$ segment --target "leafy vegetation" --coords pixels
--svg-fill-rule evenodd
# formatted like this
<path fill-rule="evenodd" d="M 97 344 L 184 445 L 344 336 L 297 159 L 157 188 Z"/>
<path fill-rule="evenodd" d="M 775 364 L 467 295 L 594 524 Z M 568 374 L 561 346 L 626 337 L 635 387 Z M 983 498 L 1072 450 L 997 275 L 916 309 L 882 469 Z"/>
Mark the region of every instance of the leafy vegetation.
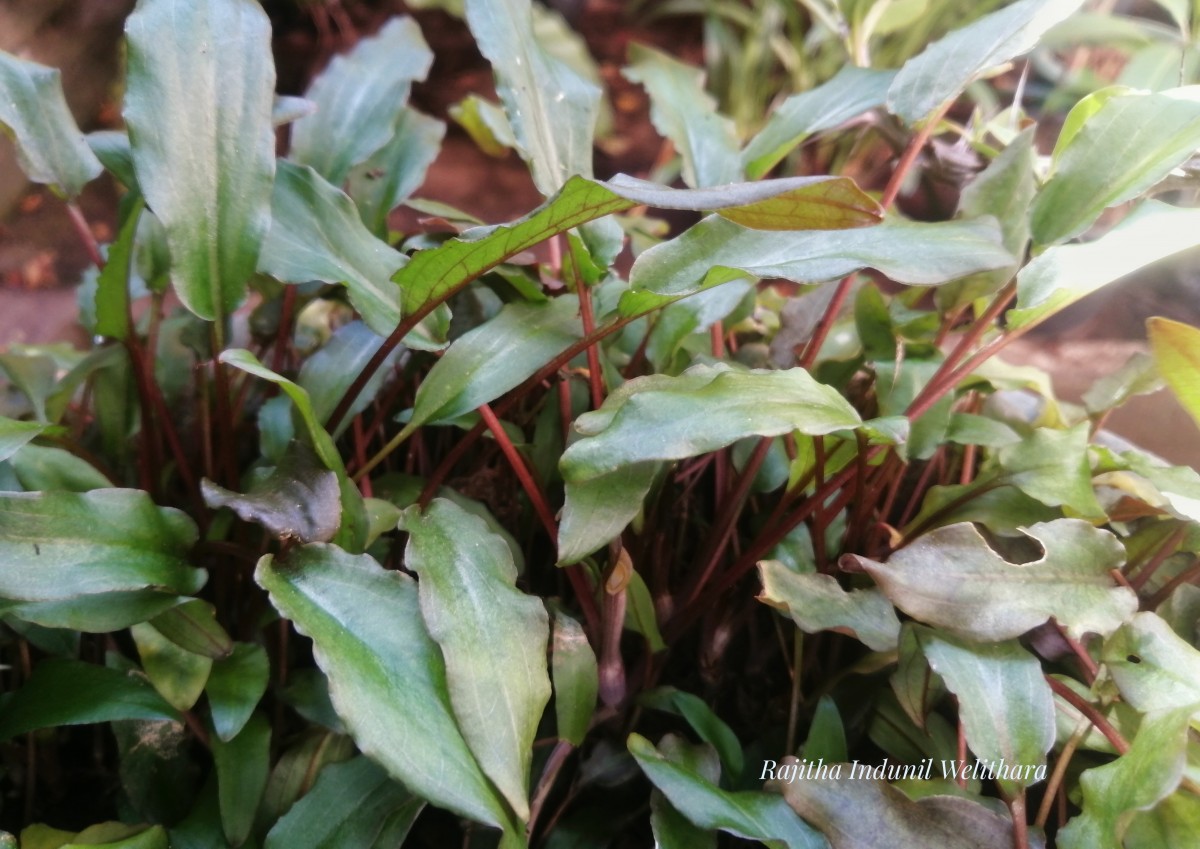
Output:
<path fill-rule="evenodd" d="M 601 89 L 538 34 L 547 17 L 524 0 L 465 0 L 463 15 L 494 72 L 500 106 L 474 97 L 457 116 L 483 144 L 517 149 L 546 202 L 519 219 L 459 231 L 443 209 L 417 233 L 389 229 L 388 211 L 413 199 L 446 128 L 406 103 L 433 59 L 414 20 L 398 17 L 327 66 L 301 101 L 275 97 L 269 19 L 253 0 L 142 0 L 129 21 L 123 131 L 82 135 L 67 113 L 55 72 L 0 54 L 0 113 L 31 179 L 51 186 L 72 209 L 97 264 L 80 293 L 92 348 L 12 346 L 0 359 L 7 386 L 0 426 L 0 608 L 6 628 L 0 726 L 6 770 L 0 817 L 26 847 L 133 847 L 712 846 L 755 840 L 771 847 L 1193 847 L 1200 825 L 1195 717 L 1200 713 L 1200 476 L 1106 437 L 1109 411 L 1166 381 L 1199 422 L 1200 330 L 1161 318 L 1151 322 L 1152 353 L 1096 384 L 1079 407 L 1057 401 L 1045 377 L 992 356 L 1095 289 L 1200 243 L 1190 157 L 1200 145 L 1197 88 L 1142 71 L 1142 88 L 1106 84 L 1072 60 L 1094 44 L 1140 34 L 1130 66 L 1170 49 L 1191 56 L 1192 5 L 1162 2 L 1170 23 L 1086 11 L 1079 0 L 668 4 L 667 14 L 705 14 L 712 76 L 647 46 L 633 49 L 626 77 L 649 93 L 653 125 L 673 146 L 683 187 L 592 172 Z M 103 166 L 124 186 L 117 239 L 96 246 L 74 199 Z M 966 162 L 945 212 L 931 180 L 949 149 Z M 668 238 L 654 210 L 683 210 L 693 223 Z M 754 114 L 721 112 L 746 81 Z M 933 8 L 952 11 L 953 31 L 932 33 Z M 276 127 L 290 125 L 290 145 L 276 158 Z"/>

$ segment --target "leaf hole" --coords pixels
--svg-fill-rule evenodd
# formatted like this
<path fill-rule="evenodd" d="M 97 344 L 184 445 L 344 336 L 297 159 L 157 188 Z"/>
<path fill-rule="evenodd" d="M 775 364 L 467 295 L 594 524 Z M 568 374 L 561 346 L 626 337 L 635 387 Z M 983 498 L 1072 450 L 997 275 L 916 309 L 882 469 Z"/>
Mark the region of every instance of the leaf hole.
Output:
<path fill-rule="evenodd" d="M 1126 658 L 1127 662 L 1135 664 L 1140 664 L 1142 661 L 1138 655 L 1134 654 L 1129 654 Z"/>

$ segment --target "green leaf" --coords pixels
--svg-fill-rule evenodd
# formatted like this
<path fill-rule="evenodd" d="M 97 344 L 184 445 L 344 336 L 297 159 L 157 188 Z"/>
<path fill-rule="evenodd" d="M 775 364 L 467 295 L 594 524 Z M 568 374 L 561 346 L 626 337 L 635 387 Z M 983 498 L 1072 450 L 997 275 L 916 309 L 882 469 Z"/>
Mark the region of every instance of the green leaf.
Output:
<path fill-rule="evenodd" d="M 852 407 L 830 387 L 819 384 L 803 370 L 741 372 L 722 366 L 699 365 L 676 377 L 653 375 L 632 380 L 609 395 L 600 410 L 580 416 L 574 427 L 584 436 L 563 453 L 560 466 L 568 491 L 559 538 L 559 563 L 570 563 L 595 550 L 617 534 L 636 513 L 654 475 L 654 461 L 682 459 L 717 450 L 749 436 L 776 436 L 796 430 L 813 436 L 856 426 L 862 422 Z"/>
<path fill-rule="evenodd" d="M 187 651 L 169 640 L 149 624 L 140 623 L 131 627 L 131 633 L 144 669 L 151 683 L 167 702 L 180 711 L 191 710 L 203 691 L 213 664 L 212 658 Z"/>
<path fill-rule="evenodd" d="M 109 248 L 105 264 L 99 273 L 95 298 L 95 333 L 122 341 L 126 340 L 130 331 L 130 276 L 133 272 L 133 265 L 135 242 L 145 203 L 139 200 L 121 227 L 117 240 Z"/>
<path fill-rule="evenodd" d="M 739 740 L 730 727 L 714 713 L 712 709 L 701 699 L 693 694 L 681 691 L 673 687 L 663 686 L 643 693 L 640 700 L 645 706 L 682 716 L 702 740 L 712 746 L 719 755 L 722 764 L 729 775 L 736 777 L 742 774 L 744 767 L 744 757 Z"/>
<path fill-rule="evenodd" d="M 416 581 L 399 571 L 385 571 L 368 555 L 351 555 L 330 545 L 311 544 L 292 551 L 286 562 L 276 563 L 269 554 L 260 561 L 255 580 L 268 591 L 276 608 L 314 641 L 315 658 L 329 679 L 333 703 L 361 749 L 411 789 L 435 804 L 464 816 L 499 827 L 512 817 L 480 769 L 458 727 L 451 705 L 440 647 L 429 637 L 420 614 Z"/>
<path fill-rule="evenodd" d="M 387 337 L 400 321 L 400 290 L 390 279 L 405 263 L 404 256 L 368 231 L 351 199 L 309 167 L 280 162 L 277 170 L 272 205 L 273 222 L 262 249 L 258 270 L 286 283 L 302 283 L 314 280 L 345 285 L 352 303 L 375 333 Z"/>
<path fill-rule="evenodd" d="M 160 634 L 186 650 L 215 659 L 227 658 L 234 649 L 234 643 L 216 619 L 216 610 L 213 605 L 200 599 L 191 599 L 152 619 L 150 623 Z"/>
<path fill-rule="evenodd" d="M 819 777 L 776 782 L 788 804 L 806 821 L 824 833 L 833 849 L 924 849 L 935 846 L 941 849 L 1009 849 L 1014 845 L 1011 820 L 969 799 L 937 795 L 913 802 L 897 788 L 881 780 L 856 775 L 850 780 L 851 765 L 839 764 L 841 778 Z"/>
<path fill-rule="evenodd" d="M 1147 330 L 1153 356 L 1159 372 L 1183 407 L 1200 426 L 1200 329 L 1161 317 L 1152 317 L 1147 322 Z"/>
<path fill-rule="evenodd" d="M 635 733 L 630 735 L 627 742 L 629 750 L 644 773 L 678 811 L 699 827 L 708 830 L 719 830 L 751 840 L 759 840 L 772 849 L 823 849 L 825 844 L 820 836 L 791 812 L 780 796 L 759 792 L 732 792 L 723 790 L 714 782 L 685 763 L 671 760 L 645 738 Z"/>
<path fill-rule="evenodd" d="M 376 845 L 399 846 L 412 823 L 425 804 L 391 779 L 386 772 L 366 757 L 360 756 L 343 763 L 332 764 L 322 769 L 313 787 L 271 828 L 263 844 L 265 849 L 367 849 Z M 387 842 L 381 844 L 380 837 L 387 833 Z"/>
<path fill-rule="evenodd" d="M 337 474 L 325 467 L 310 446 L 293 440 L 278 463 L 268 474 L 257 476 L 245 494 L 236 493 L 203 478 L 201 489 L 205 502 L 211 509 L 230 508 L 245 521 L 259 523 L 276 538 L 312 542 L 328 542 L 335 536 L 342 513 Z"/>
<path fill-rule="evenodd" d="M 1137 611 L 1137 598 L 1131 590 L 1115 585 L 1110 572 L 1124 563 L 1124 549 L 1114 535 L 1077 519 L 1060 519 L 1021 530 L 1042 545 L 1045 554 L 1036 561 L 1020 564 L 1008 562 L 991 549 L 973 525 L 965 523 L 936 529 L 893 554 L 886 564 L 849 554 L 870 574 L 896 606 L 918 620 L 971 639 L 1000 641 L 1017 637 L 1053 617 L 1077 637 L 1088 631 L 1108 635 Z"/>
<path fill-rule="evenodd" d="M 80 494 L 65 492 L 0 493 L 0 597 L 23 601 L 61 601 L 89 595 L 145 590 L 189 594 L 200 589 L 206 573 L 189 565 L 186 557 L 196 538 L 196 527 L 186 515 L 174 509 L 157 507 L 144 491 L 107 489 Z"/>
<path fill-rule="evenodd" d="M 861 114 L 884 104 L 888 89 L 895 76 L 895 71 L 864 68 L 846 65 L 829 81 L 814 89 L 790 96 L 774 110 L 764 126 L 741 152 L 741 162 L 748 179 L 760 179 L 811 134 L 836 127 Z"/>
<path fill-rule="evenodd" d="M 1156 201 L 1147 201 L 1111 230 L 1092 242 L 1051 247 L 1028 264 L 1019 274 L 1017 307 L 1007 313 L 1008 327 L 1016 329 L 1039 322 L 1085 296 L 1147 265 L 1200 244 L 1200 209 L 1178 208 Z"/>
<path fill-rule="evenodd" d="M 168 833 L 161 826 L 141 827 L 129 827 L 118 823 L 111 833 L 98 832 L 101 826 L 94 826 L 76 835 L 71 842 L 62 845 L 60 849 L 169 849 Z M 135 833 L 122 837 L 116 837 L 116 833 L 128 833 L 130 830 Z M 89 833 L 96 831 L 95 837 Z"/>
<path fill-rule="evenodd" d="M 967 85 L 987 72 L 1031 50 L 1045 32 L 1077 10 L 1082 4 L 1082 0 L 1020 0 L 983 17 L 931 44 L 919 55 L 905 63 L 890 86 L 887 99 L 889 110 L 911 124 L 917 123 L 960 94 Z"/>
<path fill-rule="evenodd" d="M 45 423 L 22 421 L 0 416 L 0 461 L 7 460 L 33 439 L 50 429 L 51 425 Z"/>
<path fill-rule="evenodd" d="M 220 361 L 278 385 L 291 400 L 305 427 L 309 443 L 325 466 L 337 475 L 342 508 L 341 525 L 336 541 L 347 547 L 360 547 L 366 539 L 367 520 L 360 492 L 347 476 L 340 454 L 333 441 L 316 416 L 310 397 L 303 388 L 269 370 L 250 352 L 240 349 L 229 349 L 220 354 Z"/>
<path fill-rule="evenodd" d="M 1016 641 L 977 643 L 925 628 L 916 628 L 914 632 L 930 665 L 958 700 L 958 711 L 970 749 L 980 760 L 1004 761 L 1006 766 L 1016 768 L 1010 777 L 996 779 L 1010 794 L 1014 788 L 1027 786 L 1046 777 L 1046 754 L 1055 743 L 1055 709 L 1051 691 L 1043 676 L 1041 663 Z"/>
<path fill-rule="evenodd" d="M 551 669 L 555 702 L 556 726 L 559 739 L 568 741 L 578 748 L 585 738 L 595 711 L 598 689 L 598 674 L 596 657 L 580 624 L 570 617 L 557 610 L 553 613 L 551 652 Z"/>
<path fill-rule="evenodd" d="M 402 287 L 405 313 L 414 313 L 442 300 L 504 260 L 559 233 L 601 217 L 643 204 L 660 208 L 719 211 L 765 229 L 809 228 L 836 229 L 875 224 L 883 215 L 878 205 L 846 178 L 805 177 L 747 183 L 713 189 L 675 190 L 620 175 L 604 184 L 580 177 L 569 179 L 559 192 L 536 210 L 505 226 L 471 231 L 434 249 L 418 252 L 394 278 Z"/>
<path fill-rule="evenodd" d="M 1137 93 L 1109 98 L 1087 119 L 1063 150 L 1056 152 L 1056 171 L 1039 193 L 1033 208 L 1032 226 L 1035 242 L 1041 246 L 1061 242 L 1085 231 L 1107 207 L 1134 198 L 1157 183 L 1200 148 L 1200 87 L 1190 87 L 1156 94 Z M 1112 170 L 1111 164 L 1120 162 L 1120 169 Z"/>
<path fill-rule="evenodd" d="M 256 821 L 260 825 L 267 823 L 274 824 L 303 796 L 309 792 L 326 766 L 348 760 L 358 754 L 349 736 L 318 728 L 310 728 L 302 734 L 299 740 L 282 753 L 272 771 Z"/>
<path fill-rule="evenodd" d="M 661 791 L 655 789 L 650 796 L 651 827 L 656 849 L 717 849 L 717 835 L 715 831 L 703 829 L 693 824 L 670 803 Z M 705 744 L 693 746 L 684 739 L 668 734 L 660 742 L 661 752 L 668 761 L 696 775 L 702 780 L 715 787 L 720 784 L 720 762 L 713 748 Z"/>
<path fill-rule="evenodd" d="M 554 193 L 573 176 L 591 177 L 592 146 L 601 93 L 598 88 L 544 48 L 534 34 L 530 0 L 467 0 L 465 7 L 466 18 L 480 51 L 493 67 L 497 92 L 503 104 L 523 159 L 529 164 L 535 185 L 545 196 Z"/>
<path fill-rule="evenodd" d="M 823 695 L 818 700 L 803 749 L 804 759 L 812 763 L 818 763 L 823 760 L 833 763 L 846 761 L 847 755 L 847 744 L 844 725 L 836 703 L 829 695 Z"/>
<path fill-rule="evenodd" d="M 1188 849 L 1194 843 L 1196 834 L 1200 832 L 1200 799 L 1187 791 L 1179 791 L 1165 799 L 1148 812 L 1134 815 L 1125 834 L 1125 848 L 1130 849 Z"/>
<path fill-rule="evenodd" d="M 317 420 L 323 422 L 327 420 L 356 377 L 383 344 L 384 339 L 361 322 L 354 321 L 337 329 L 327 343 L 305 360 L 297 377 L 297 384 L 308 392 Z M 398 350 L 388 356 L 359 393 L 333 435 L 335 440 L 357 415 L 372 403 L 387 379 L 390 370 L 400 355 Z"/>
<path fill-rule="evenodd" d="M 1200 652 L 1172 630 L 1168 624 L 1154 612 L 1140 612 L 1110 636 L 1104 645 L 1101 657 L 1121 692 L 1123 698 L 1139 711 L 1150 711 L 1189 707 L 1193 712 L 1200 711 Z"/>
<path fill-rule="evenodd" d="M 412 418 L 406 429 L 411 430 L 428 422 L 446 422 L 467 413 L 515 388 L 551 360 L 583 337 L 578 300 L 574 295 L 564 295 L 542 303 L 520 302 L 505 305 L 496 316 L 458 338 L 434 365 L 417 390 Z"/>
<path fill-rule="evenodd" d="M 392 138 L 361 165 L 352 170 L 349 177 L 348 192 L 355 202 L 364 223 L 377 237 L 386 238 L 388 229 L 387 220 L 389 212 L 405 201 L 424 181 L 428 169 L 438 155 L 447 125 L 410 107 L 401 110 Z"/>
<path fill-rule="evenodd" d="M 1058 834 L 1057 845 L 1063 849 L 1122 849 L 1121 835 L 1130 818 L 1130 811 L 1148 809 L 1167 796 L 1178 786 L 1185 769 L 1190 709 L 1177 710 L 1157 710 L 1145 716 L 1128 752 L 1113 762 L 1084 772 L 1080 778 L 1083 794 L 1083 812 L 1069 822 Z"/>
<path fill-rule="evenodd" d="M 763 587 L 758 599 L 788 615 L 806 634 L 827 630 L 838 630 L 849 633 L 875 651 L 890 651 L 897 648 L 901 625 L 889 600 L 876 588 L 845 591 L 832 576 L 820 574 L 802 574 L 794 572 L 778 561 L 766 560 L 758 563 Z"/>
<path fill-rule="evenodd" d="M 172 278 L 182 302 L 201 318 L 216 319 L 230 313 L 243 298 L 271 220 L 270 197 L 275 164 L 271 111 L 275 77 L 270 44 L 270 22 L 259 4 L 250 0 L 144 0 L 127 20 L 128 68 L 124 108 L 138 181 L 149 207 L 165 227 L 172 260 Z"/>
<path fill-rule="evenodd" d="M 1090 439 L 1090 424 L 1086 421 L 1070 429 L 1039 428 L 1020 441 L 1000 449 L 997 459 L 1004 472 L 1001 478 L 1047 506 L 1063 506 L 1088 519 L 1102 519 L 1106 516 L 1094 493 L 1087 446 Z"/>
<path fill-rule="evenodd" d="M 156 589 L 85 594 L 55 601 L 16 603 L 0 603 L 0 613 L 6 617 L 50 628 L 68 629 L 92 633 L 111 633 L 154 618 L 187 599 Z"/>
<path fill-rule="evenodd" d="M 704 89 L 704 72 L 652 48 L 634 43 L 628 48 L 632 64 L 621 72 L 627 79 L 644 87 L 650 99 L 650 119 L 659 134 L 673 142 L 676 151 L 682 158 L 683 183 L 693 188 L 723 185 L 743 179 L 738 153 L 738 141 L 734 122 L 718 113 L 716 102 Z"/>
<path fill-rule="evenodd" d="M 265 789 L 269 771 L 271 725 L 262 714 L 255 714 L 235 737 L 227 742 L 216 736 L 210 740 L 218 782 L 218 796 L 223 831 L 230 844 L 236 847 L 245 842 L 253 826 L 254 816 Z"/>
<path fill-rule="evenodd" d="M 37 663 L 29 680 L 0 707 L 0 739 L 6 740 L 18 734 L 42 728 L 133 719 L 155 719 L 178 720 L 178 714 L 141 675 L 68 659 L 48 658 Z"/>
<path fill-rule="evenodd" d="M 630 292 L 622 300 L 622 314 L 633 315 L 731 278 L 729 273 L 713 273 L 713 269 L 728 269 L 762 278 L 777 277 L 807 283 L 837 279 L 864 268 L 874 268 L 895 281 L 917 285 L 935 285 L 981 271 L 1008 266 L 1015 260 L 999 243 L 1000 233 L 993 218 L 935 223 L 891 221 L 876 227 L 835 232 L 768 232 L 748 229 L 714 215 L 700 222 L 677 237 L 641 253 L 630 272 Z"/>
<path fill-rule="evenodd" d="M 75 122 L 64 95 L 59 70 L 20 59 L 0 50 L 0 123 L 14 139 L 18 162 L 25 175 L 34 182 L 49 185 L 58 195 L 69 198 L 78 196 L 84 185 L 100 175 L 103 169 Z"/>
<path fill-rule="evenodd" d="M 725 318 L 742 304 L 746 297 L 755 287 L 749 279 L 735 279 L 680 301 L 669 304 L 658 313 L 646 342 L 646 355 L 657 371 L 675 371 L 670 367 L 675 354 L 691 334 L 707 330 L 716 322 Z"/>
<path fill-rule="evenodd" d="M 316 104 L 315 112 L 297 120 L 292 129 L 290 158 L 300 164 L 310 166 L 332 185 L 341 186 L 354 167 L 363 163 L 396 136 L 397 125 L 413 81 L 425 79 L 434 57 L 424 40 L 417 22 L 408 17 L 394 17 L 373 36 L 361 39 L 349 53 L 335 57 L 307 90 L 304 96 Z"/>
<path fill-rule="evenodd" d="M 241 732 L 267 688 L 269 675 L 269 661 L 265 651 L 259 644 L 237 643 L 228 657 L 217 660 L 212 667 L 206 687 L 213 727 L 220 740 L 228 742 Z"/>
<path fill-rule="evenodd" d="M 26 445 L 10 459 L 13 472 L 25 491 L 65 490 L 71 492 L 84 492 L 111 487 L 111 482 L 90 463 L 62 448 L 34 445 Z"/>
<path fill-rule="evenodd" d="M 421 613 L 431 638 L 440 646 L 445 665 L 450 701 L 462 734 L 480 766 L 512 806 L 521 821 L 529 819 L 528 785 L 533 743 L 541 716 L 552 691 L 546 665 L 549 622 L 541 601 L 516 589 L 517 570 L 506 542 L 479 519 L 447 499 L 434 499 L 423 514 L 416 505 L 405 512 L 398 527 L 410 535 L 405 552 L 405 566 L 417 573 Z"/>

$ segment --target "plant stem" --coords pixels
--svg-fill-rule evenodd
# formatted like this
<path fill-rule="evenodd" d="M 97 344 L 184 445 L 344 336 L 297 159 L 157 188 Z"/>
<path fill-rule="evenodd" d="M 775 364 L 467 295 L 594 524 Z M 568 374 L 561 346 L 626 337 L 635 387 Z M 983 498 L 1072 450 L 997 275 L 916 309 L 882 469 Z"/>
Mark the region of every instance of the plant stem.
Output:
<path fill-rule="evenodd" d="M 530 804 L 530 813 L 526 831 L 526 840 L 531 839 L 537 824 L 542 809 L 559 773 L 570 755 L 574 751 L 574 747 L 568 740 L 559 740 L 548 758 L 533 795 Z"/>
<path fill-rule="evenodd" d="M 67 201 L 66 207 L 73 226 L 91 261 L 96 267 L 102 269 L 105 264 L 99 245 L 80 207 L 73 201 Z"/>
<path fill-rule="evenodd" d="M 1061 682 L 1048 675 L 1043 676 L 1053 692 L 1070 704 L 1092 723 L 1109 741 L 1120 755 L 1125 755 L 1129 749 L 1129 744 L 1119 732 L 1112 726 L 1098 709 Z"/>
<path fill-rule="evenodd" d="M 1176 550 L 1187 534 L 1188 526 L 1181 523 L 1178 528 L 1164 540 L 1155 553 L 1137 573 L 1129 578 L 1129 584 L 1134 591 L 1139 593 L 1145 587 L 1149 580 L 1161 566 Z"/>
<path fill-rule="evenodd" d="M 530 470 L 509 438 L 502 424 L 488 404 L 484 404 L 477 408 L 484 423 L 492 433 L 505 457 L 531 502 L 548 535 L 553 541 L 557 539 L 558 529 L 553 514 L 548 505 L 543 494 L 534 480 Z"/>

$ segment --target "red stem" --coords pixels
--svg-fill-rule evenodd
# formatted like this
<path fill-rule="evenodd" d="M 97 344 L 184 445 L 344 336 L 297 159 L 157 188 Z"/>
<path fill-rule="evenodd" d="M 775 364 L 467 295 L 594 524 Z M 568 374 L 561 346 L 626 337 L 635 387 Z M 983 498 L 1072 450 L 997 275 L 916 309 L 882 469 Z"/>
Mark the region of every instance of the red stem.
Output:
<path fill-rule="evenodd" d="M 500 421 L 487 403 L 477 408 L 485 425 L 491 431 L 501 450 L 533 505 L 544 527 L 551 539 L 557 539 L 558 529 L 552 513 L 541 490 L 536 484 L 529 469 L 509 438 Z"/>

